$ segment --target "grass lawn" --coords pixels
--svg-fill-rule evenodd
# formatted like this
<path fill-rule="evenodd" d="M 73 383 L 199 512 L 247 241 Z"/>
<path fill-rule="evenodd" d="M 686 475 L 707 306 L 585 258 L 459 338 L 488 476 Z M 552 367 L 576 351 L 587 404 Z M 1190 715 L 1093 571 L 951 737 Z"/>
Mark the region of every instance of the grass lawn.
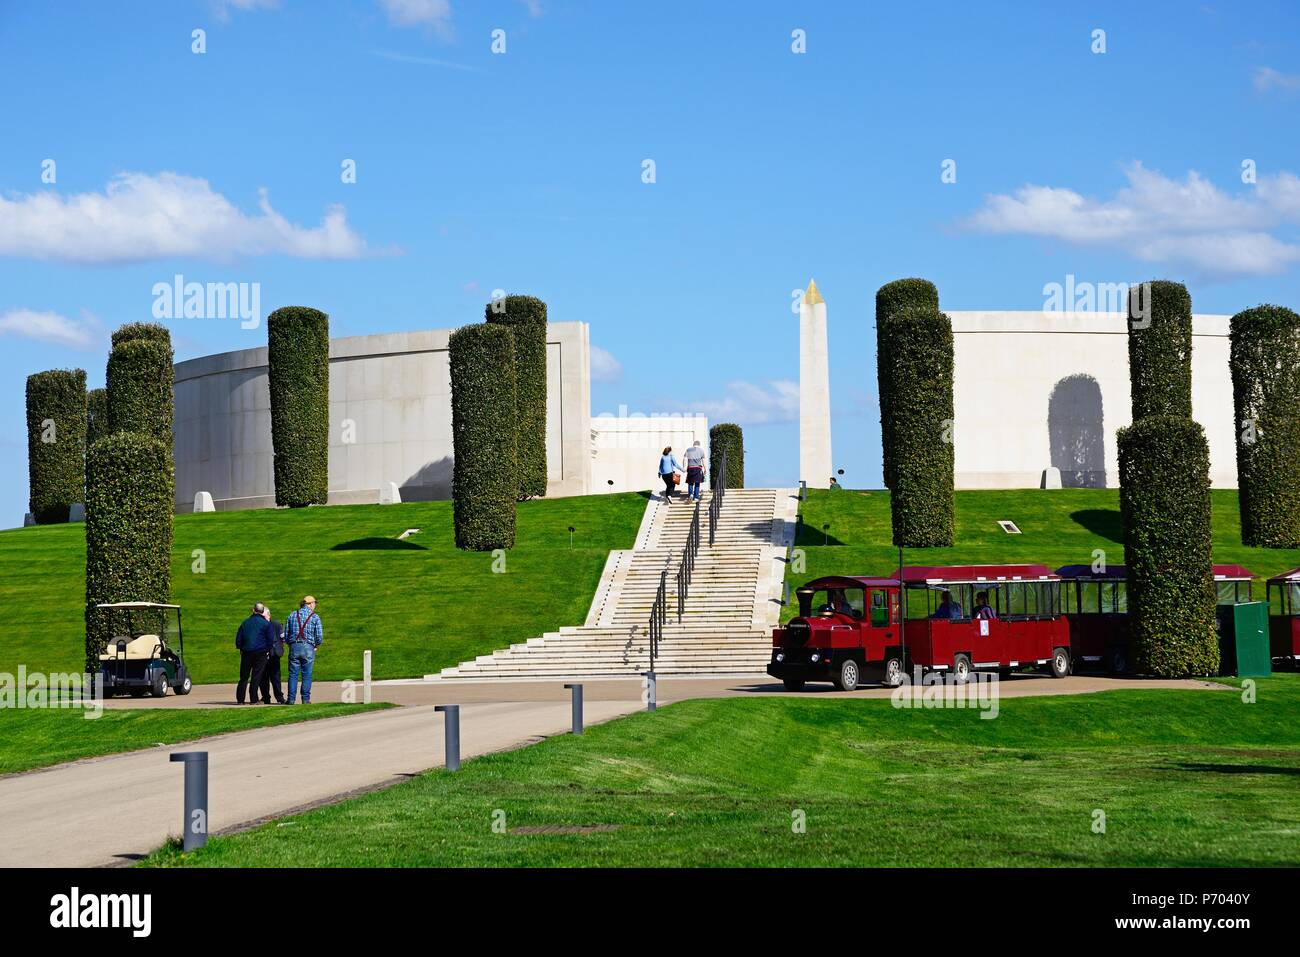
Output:
<path fill-rule="evenodd" d="M 908 565 L 1043 563 L 1054 569 L 1065 564 L 1092 564 L 1094 549 L 1104 549 L 1108 564 L 1123 564 L 1123 533 L 1117 489 L 1070 489 L 1062 490 L 961 491 L 956 494 L 956 545 L 952 548 L 909 548 L 904 555 Z M 828 574 L 869 575 L 891 574 L 898 566 L 898 550 L 893 546 L 888 491 L 810 490 L 802 509 L 804 523 L 796 542 L 805 552 L 806 569 L 786 568 L 791 587 Z M 1263 579 L 1300 565 L 1300 549 L 1248 548 L 1241 544 L 1236 490 L 1212 490 L 1212 532 L 1215 563 L 1243 565 L 1257 575 L 1256 599 L 1264 599 Z M 995 522 L 1009 518 L 1022 530 L 1022 535 L 1007 535 Z"/>
<path fill-rule="evenodd" d="M 316 662 L 316 679 L 360 678 L 363 649 L 373 649 L 375 678 L 420 676 L 565 625 L 583 623 L 609 550 L 632 547 L 647 500 L 638 493 L 526 501 L 519 505 L 517 544 L 507 555 L 505 574 L 494 573 L 492 554 L 457 551 L 454 545 L 451 502 L 439 502 L 180 515 L 176 519 L 172 567 L 173 599 L 183 606 L 187 658 L 196 683 L 235 681 L 239 674 L 233 635 L 254 600 L 266 601 L 279 621 L 309 592 L 317 597 L 327 639 Z M 61 672 L 81 670 L 84 644 L 84 525 L 75 524 L 0 531 L 0 605 L 10 610 L 0 638 L 0 671 Z M 408 527 L 422 530 L 403 542 L 395 538 Z M 577 528 L 571 550 L 567 527 Z M 194 570 L 201 549 L 204 571 Z"/>
<path fill-rule="evenodd" d="M 196 709 L 105 709 L 99 718 L 87 719 L 84 711 L 71 709 L 0 710 L 0 775 L 87 758 L 191 740 L 204 736 L 349 714 L 390 705 L 352 705 L 321 703 L 312 706 Z"/>
<path fill-rule="evenodd" d="M 1002 699 L 1000 717 L 986 721 L 970 710 L 898 710 L 889 701 L 774 697 L 686 701 L 525 748 L 469 761 L 458 774 L 435 770 L 396 787 L 210 842 L 206 849 L 184 858 L 173 845 L 157 851 L 145 864 L 216 866 L 670 865 L 1183 866 L 1300 865 L 1300 827 L 1295 814 L 1300 771 L 1300 675 L 1259 680 L 1257 704 L 1245 704 L 1237 691 L 1117 691 L 1088 695 Z M 608 825 L 591 833 L 531 833 L 521 829 Z M 806 813 L 806 833 L 793 833 L 797 811 Z M 1094 833 L 1095 810 L 1105 813 L 1105 833 Z M 492 830 L 497 811 L 505 813 L 506 834 Z"/>

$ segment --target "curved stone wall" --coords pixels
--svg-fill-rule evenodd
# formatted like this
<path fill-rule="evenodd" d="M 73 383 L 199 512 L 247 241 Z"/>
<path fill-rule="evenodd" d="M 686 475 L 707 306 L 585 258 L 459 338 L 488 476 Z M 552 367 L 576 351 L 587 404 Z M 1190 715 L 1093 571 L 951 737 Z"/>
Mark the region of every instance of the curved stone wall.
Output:
<path fill-rule="evenodd" d="M 447 344 L 452 329 L 332 339 L 330 345 L 330 431 L 329 436 L 329 504 L 374 503 L 384 483 L 396 482 L 405 501 L 450 498 L 452 469 L 450 386 Z M 176 502 L 178 511 L 190 511 L 196 491 L 210 491 L 218 511 L 275 506 L 266 347 L 191 359 L 175 366 L 175 426 Z M 591 489 L 589 335 L 585 322 L 548 323 L 548 496 L 587 494 Z"/>

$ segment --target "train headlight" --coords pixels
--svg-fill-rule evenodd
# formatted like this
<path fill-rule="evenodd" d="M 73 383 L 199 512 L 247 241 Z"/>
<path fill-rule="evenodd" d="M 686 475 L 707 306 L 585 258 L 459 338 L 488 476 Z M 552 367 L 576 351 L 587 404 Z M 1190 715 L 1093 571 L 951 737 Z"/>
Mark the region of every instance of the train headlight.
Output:
<path fill-rule="evenodd" d="M 785 657 L 783 653 L 778 652 L 775 656 L 775 660 L 778 662 L 783 662 Z"/>
<path fill-rule="evenodd" d="M 810 660 L 814 663 L 818 662 L 820 657 L 818 653 L 812 653 Z"/>

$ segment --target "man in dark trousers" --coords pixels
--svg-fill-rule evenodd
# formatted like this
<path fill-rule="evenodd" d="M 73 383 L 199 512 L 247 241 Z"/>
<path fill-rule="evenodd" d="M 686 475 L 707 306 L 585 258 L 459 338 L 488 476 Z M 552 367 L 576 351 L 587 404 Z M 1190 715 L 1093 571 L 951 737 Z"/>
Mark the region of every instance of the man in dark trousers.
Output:
<path fill-rule="evenodd" d="M 249 703 L 258 704 L 258 693 L 263 681 L 270 644 L 270 628 L 264 615 L 265 609 L 261 601 L 253 605 L 252 614 L 240 624 L 236 637 L 236 648 L 241 652 L 240 675 L 236 692 L 237 703 L 244 704 L 246 686 L 249 693 Z"/>
<path fill-rule="evenodd" d="M 264 606 L 263 615 L 268 625 L 269 648 L 261 688 L 262 703 L 270 703 L 271 697 L 269 692 L 273 691 L 276 703 L 281 704 L 285 703 L 281 680 L 281 659 L 285 650 L 283 638 L 283 626 L 272 619 L 269 607 Z"/>

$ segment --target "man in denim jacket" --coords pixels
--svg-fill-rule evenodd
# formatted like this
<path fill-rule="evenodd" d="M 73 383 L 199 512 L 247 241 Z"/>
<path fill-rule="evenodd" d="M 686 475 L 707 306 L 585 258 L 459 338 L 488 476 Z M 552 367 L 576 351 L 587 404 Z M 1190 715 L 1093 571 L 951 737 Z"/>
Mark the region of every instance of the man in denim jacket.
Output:
<path fill-rule="evenodd" d="M 284 625 L 284 638 L 288 645 L 289 663 L 288 694 L 287 704 L 295 704 L 300 676 L 301 678 L 303 703 L 310 703 L 312 675 L 316 650 L 323 642 L 323 630 L 320 618 L 316 613 L 316 600 L 312 595 L 302 598 L 299 609 L 290 614 Z"/>

